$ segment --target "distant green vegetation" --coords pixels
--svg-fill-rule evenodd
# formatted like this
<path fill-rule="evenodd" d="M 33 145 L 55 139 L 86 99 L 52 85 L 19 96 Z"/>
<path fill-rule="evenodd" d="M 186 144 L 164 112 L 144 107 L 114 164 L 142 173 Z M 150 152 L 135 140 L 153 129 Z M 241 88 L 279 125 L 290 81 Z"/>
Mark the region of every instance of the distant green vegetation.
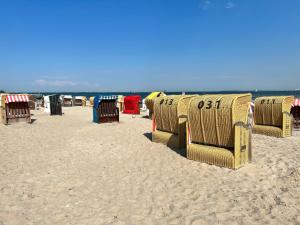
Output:
<path fill-rule="evenodd" d="M 6 93 L 2 90 L 0 90 L 0 93 Z"/>

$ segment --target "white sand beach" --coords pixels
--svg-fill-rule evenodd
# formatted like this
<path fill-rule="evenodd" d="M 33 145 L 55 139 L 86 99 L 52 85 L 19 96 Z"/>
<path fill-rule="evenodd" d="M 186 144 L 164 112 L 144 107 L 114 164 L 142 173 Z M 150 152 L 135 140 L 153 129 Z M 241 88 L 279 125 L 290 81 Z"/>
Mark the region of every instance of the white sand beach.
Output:
<path fill-rule="evenodd" d="M 40 111 L 33 111 L 34 124 L 18 123 L 6 126 L 0 124 L 0 225 L 48 224 L 131 225 L 165 225 L 242 224 L 300 224 L 300 131 L 295 131 L 292 137 L 281 139 L 259 135 L 253 135 L 253 162 L 236 171 L 192 161 L 163 145 L 151 142 L 151 120 L 141 116 L 121 115 L 120 123 L 102 124 L 92 123 L 92 109 L 88 107 L 63 108 L 64 116 L 50 116 Z"/>

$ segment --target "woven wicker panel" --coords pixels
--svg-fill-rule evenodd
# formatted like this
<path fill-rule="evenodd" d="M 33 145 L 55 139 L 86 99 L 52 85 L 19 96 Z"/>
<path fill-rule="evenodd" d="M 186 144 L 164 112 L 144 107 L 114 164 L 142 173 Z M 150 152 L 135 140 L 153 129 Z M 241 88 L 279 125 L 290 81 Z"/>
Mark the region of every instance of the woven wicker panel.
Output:
<path fill-rule="evenodd" d="M 4 108 L 5 108 L 5 102 L 7 94 L 1 94 L 1 107 Z"/>
<path fill-rule="evenodd" d="M 272 96 L 268 97 L 262 97 L 256 98 L 255 103 L 254 116 L 254 120 L 255 124 L 260 125 L 267 125 L 271 126 L 282 127 L 283 117 L 283 112 L 290 112 L 294 98 L 291 96 Z"/>
<path fill-rule="evenodd" d="M 154 108 L 154 103 L 155 99 L 159 97 L 163 97 L 167 95 L 166 94 L 162 92 L 153 92 L 145 98 L 145 104 L 149 110 L 151 114 L 153 112 Z"/>
<path fill-rule="evenodd" d="M 234 124 L 239 121 L 245 124 L 247 123 L 249 106 L 251 99 L 251 94 L 244 94 L 238 95 L 234 94 L 232 95 L 204 95 L 196 97 L 192 99 L 189 105 L 188 114 L 188 121 L 190 130 L 191 140 L 192 142 L 209 145 L 213 145 L 223 147 L 234 147 Z"/>
<path fill-rule="evenodd" d="M 182 147 L 184 146 L 180 146 L 180 143 L 179 136 L 175 134 L 167 132 L 159 131 L 158 130 L 152 133 L 152 141 L 157 143 L 161 143 L 167 145 L 168 147 L 177 149 Z"/>
<path fill-rule="evenodd" d="M 282 131 L 282 129 L 274 126 L 260 125 L 254 125 L 252 129 L 252 132 L 256 134 L 260 134 L 270 136 L 277 137 L 281 137 L 283 136 Z"/>
<path fill-rule="evenodd" d="M 233 169 L 235 168 L 233 152 L 227 149 L 223 148 L 216 147 L 204 145 L 194 144 L 190 144 L 187 149 L 187 158 L 193 160 L 222 167 L 225 167 Z"/>
<path fill-rule="evenodd" d="M 156 123 L 157 129 L 163 131 L 169 132 L 171 133 L 178 134 L 179 115 L 186 115 L 187 113 L 187 108 L 189 101 L 193 96 L 171 95 L 169 96 L 159 97 L 155 99 L 154 108 L 154 115 Z"/>
<path fill-rule="evenodd" d="M 283 122 L 282 133 L 282 137 L 288 137 L 292 136 L 293 122 L 293 117 L 290 113 L 286 112 L 284 112 L 283 115 Z"/>

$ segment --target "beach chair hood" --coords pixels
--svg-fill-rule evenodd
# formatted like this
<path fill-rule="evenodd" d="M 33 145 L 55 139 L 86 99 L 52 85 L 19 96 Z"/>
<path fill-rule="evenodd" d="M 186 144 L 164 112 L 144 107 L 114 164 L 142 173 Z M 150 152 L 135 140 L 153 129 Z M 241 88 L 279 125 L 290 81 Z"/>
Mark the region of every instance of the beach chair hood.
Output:
<path fill-rule="evenodd" d="M 179 118 L 182 117 L 182 118 L 187 116 L 187 112 L 188 104 L 190 100 L 193 96 L 185 95 L 170 95 L 168 96 L 164 96 L 156 98 L 154 104 L 154 114 L 156 126 L 156 129 L 176 134 L 178 134 Z"/>
<path fill-rule="evenodd" d="M 154 107 L 154 103 L 155 99 L 159 97 L 163 97 L 166 96 L 165 93 L 161 92 L 153 92 L 149 94 L 145 99 L 145 104 L 149 110 L 151 115 L 152 112 L 153 114 Z"/>

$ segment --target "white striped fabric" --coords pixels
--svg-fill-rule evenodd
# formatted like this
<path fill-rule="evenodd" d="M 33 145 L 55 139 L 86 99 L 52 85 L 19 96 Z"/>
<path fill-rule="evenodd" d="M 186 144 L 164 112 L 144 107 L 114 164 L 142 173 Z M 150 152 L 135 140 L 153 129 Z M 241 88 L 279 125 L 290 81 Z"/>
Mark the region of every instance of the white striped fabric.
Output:
<path fill-rule="evenodd" d="M 6 97 L 6 103 L 17 102 L 29 102 L 29 97 L 26 95 L 9 95 L 7 96 Z"/>
<path fill-rule="evenodd" d="M 300 99 L 295 99 L 293 105 L 294 106 L 300 106 Z"/>
<path fill-rule="evenodd" d="M 249 111 L 250 109 L 250 114 L 253 114 L 254 110 L 254 102 L 251 102 L 250 104 Z"/>

